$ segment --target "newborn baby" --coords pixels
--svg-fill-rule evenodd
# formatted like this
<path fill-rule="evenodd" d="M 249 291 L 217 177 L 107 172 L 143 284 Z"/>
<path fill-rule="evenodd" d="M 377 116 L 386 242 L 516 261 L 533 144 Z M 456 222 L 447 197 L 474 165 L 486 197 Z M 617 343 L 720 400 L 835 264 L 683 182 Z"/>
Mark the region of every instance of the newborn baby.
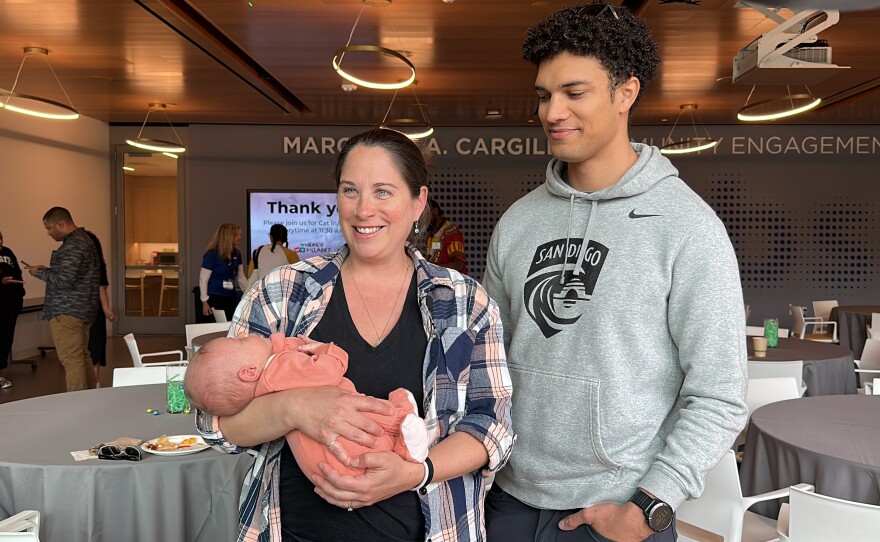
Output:
<path fill-rule="evenodd" d="M 183 385 L 191 404 L 201 410 L 217 416 L 228 416 L 239 412 L 255 397 L 269 393 L 299 387 L 335 386 L 349 393 L 357 394 L 354 384 L 343 376 L 348 366 L 348 354 L 334 344 L 311 343 L 303 348 L 314 354 L 298 349 L 307 344 L 301 337 L 288 338 L 277 332 L 269 338 L 253 335 L 214 339 L 199 349 L 188 366 Z M 394 414 L 389 416 L 368 412 L 361 413 L 380 425 L 384 431 L 375 448 L 368 448 L 339 436 L 336 441 L 352 459 L 367 452 L 391 451 L 410 462 L 423 463 L 428 453 L 428 438 L 424 420 L 418 417 L 414 398 L 408 390 L 399 388 L 390 393 L 387 403 L 394 409 Z M 319 462 L 328 463 L 338 474 L 361 475 L 365 469 L 354 469 L 340 462 L 326 445 L 308 437 L 298 430 L 293 430 L 285 436 L 302 471 L 311 479 L 316 474 L 320 475 Z"/>

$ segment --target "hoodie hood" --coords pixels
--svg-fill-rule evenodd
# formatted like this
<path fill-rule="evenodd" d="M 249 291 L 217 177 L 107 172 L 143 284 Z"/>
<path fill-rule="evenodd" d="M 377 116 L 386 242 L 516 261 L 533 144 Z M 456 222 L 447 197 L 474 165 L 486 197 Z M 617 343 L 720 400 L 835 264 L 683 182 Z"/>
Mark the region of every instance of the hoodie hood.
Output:
<path fill-rule="evenodd" d="M 575 263 L 574 274 L 579 275 L 593 228 L 598 220 L 598 202 L 612 200 L 637 195 L 647 191 L 654 185 L 665 178 L 678 176 L 678 172 L 668 159 L 661 154 L 658 148 L 644 144 L 631 142 L 632 147 L 638 156 L 636 163 L 628 170 L 620 180 L 601 190 L 590 192 L 583 192 L 572 188 L 565 179 L 567 163 L 554 158 L 548 163 L 546 175 L 546 185 L 550 193 L 569 200 L 569 215 L 566 236 L 566 247 L 570 242 L 572 235 L 571 227 L 576 200 L 591 203 L 591 210 L 586 229 L 582 237 L 580 255 Z M 568 249 L 565 250 L 565 260 L 559 278 L 559 284 L 565 283 L 565 273 L 568 267 Z"/>
<path fill-rule="evenodd" d="M 554 158 L 548 163 L 546 175 L 548 191 L 554 195 L 569 199 L 573 196 L 577 200 L 594 201 L 610 200 L 627 197 L 643 193 L 664 178 L 673 177 L 678 177 L 678 171 L 667 158 L 660 153 L 657 147 L 632 142 L 632 147 L 638 156 L 637 162 L 629 169 L 619 181 L 601 190 L 590 192 L 581 192 L 571 187 L 567 182 L 566 163 Z"/>

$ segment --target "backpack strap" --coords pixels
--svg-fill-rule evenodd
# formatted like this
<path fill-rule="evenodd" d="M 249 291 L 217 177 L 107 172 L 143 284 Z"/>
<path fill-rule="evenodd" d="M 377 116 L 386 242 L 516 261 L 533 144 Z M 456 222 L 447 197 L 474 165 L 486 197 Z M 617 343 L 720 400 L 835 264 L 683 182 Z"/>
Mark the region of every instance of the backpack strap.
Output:
<path fill-rule="evenodd" d="M 253 258 L 252 259 L 254 263 L 254 268 L 255 270 L 259 268 L 258 261 L 258 257 L 260 252 L 263 247 L 263 245 L 262 245 L 256 249 L 253 254 Z"/>

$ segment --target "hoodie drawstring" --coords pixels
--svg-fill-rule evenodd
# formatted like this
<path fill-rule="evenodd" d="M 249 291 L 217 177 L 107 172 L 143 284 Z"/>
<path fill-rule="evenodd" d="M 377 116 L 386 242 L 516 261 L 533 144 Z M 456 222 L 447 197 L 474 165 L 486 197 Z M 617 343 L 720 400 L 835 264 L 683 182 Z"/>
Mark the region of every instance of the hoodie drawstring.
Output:
<path fill-rule="evenodd" d="M 568 256 L 568 251 L 573 215 L 573 210 L 575 195 L 571 193 L 570 200 L 570 207 L 568 223 L 566 234 L 566 241 L 564 251 L 564 261 L 561 274 L 560 275 L 559 283 L 560 285 L 564 284 L 564 275 L 567 264 Z"/>
<path fill-rule="evenodd" d="M 579 257 L 574 269 L 574 275 L 576 276 L 580 274 L 582 270 L 582 265 L 586 254 L 591 232 L 598 218 L 598 200 L 591 200 L 591 212 L 589 217 L 587 227 L 583 239 Z"/>

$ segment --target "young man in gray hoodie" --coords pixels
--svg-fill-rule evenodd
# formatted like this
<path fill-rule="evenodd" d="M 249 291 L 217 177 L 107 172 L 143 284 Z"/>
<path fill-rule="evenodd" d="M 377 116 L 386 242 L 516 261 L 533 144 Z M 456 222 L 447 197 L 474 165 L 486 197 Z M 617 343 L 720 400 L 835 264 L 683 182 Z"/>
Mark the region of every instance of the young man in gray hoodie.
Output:
<path fill-rule="evenodd" d="M 554 157 L 547 167 L 546 182 L 510 207 L 494 229 L 484 285 L 501 309 L 509 368 L 517 394 L 511 411 L 519 441 L 507 467 L 499 472 L 486 504 L 488 541 L 675 541 L 672 511 L 685 499 L 700 496 L 705 474 L 720 460 L 746 422 L 746 349 L 742 295 L 736 259 L 724 227 L 710 207 L 681 180 L 672 164 L 655 147 L 629 142 L 628 118 L 660 60 L 646 24 L 626 9 L 592 4 L 563 9 L 530 29 L 523 47 L 523 58 L 537 65 L 538 112 Z"/>

